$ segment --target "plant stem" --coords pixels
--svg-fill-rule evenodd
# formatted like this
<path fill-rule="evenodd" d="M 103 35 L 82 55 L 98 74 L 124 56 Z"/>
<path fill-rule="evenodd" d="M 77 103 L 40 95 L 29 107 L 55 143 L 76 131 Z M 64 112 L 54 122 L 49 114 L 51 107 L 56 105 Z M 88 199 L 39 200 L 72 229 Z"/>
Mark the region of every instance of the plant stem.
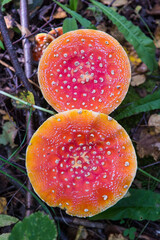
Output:
<path fill-rule="evenodd" d="M 6 176 L 12 180 L 13 181 L 17 182 L 17 185 L 22 187 L 23 188 L 27 191 L 29 191 L 32 196 L 36 199 L 43 208 L 51 217 L 52 218 L 53 218 L 51 213 L 48 208 L 49 207 L 46 207 L 44 203 L 31 191 L 23 184 L 18 180 L 12 176 L 8 174 L 2 170 L 0 170 L 0 173 L 4 174 Z"/>
<path fill-rule="evenodd" d="M 150 178 L 151 178 L 156 181 L 160 183 L 160 179 L 157 178 L 151 175 L 145 171 L 139 168 L 138 169 L 139 171 Z"/>
<path fill-rule="evenodd" d="M 18 101 L 23 104 L 30 107 L 31 108 L 32 108 L 46 112 L 52 114 L 50 115 L 54 115 L 56 112 L 46 109 L 30 103 L 20 99 L 16 97 L 1 90 L 0 89 L 0 94 L 4 95 L 17 101 Z"/>
<path fill-rule="evenodd" d="M 14 167 L 24 174 L 25 175 L 27 175 L 25 171 L 19 167 L 17 166 L 13 163 L 12 163 L 5 159 L 1 157 L 0 156 L 0 161 L 6 162 L 5 163 L 10 165 Z M 0 164 L 0 170 L 4 165 L 6 164 L 2 164 L 1 166 Z"/>

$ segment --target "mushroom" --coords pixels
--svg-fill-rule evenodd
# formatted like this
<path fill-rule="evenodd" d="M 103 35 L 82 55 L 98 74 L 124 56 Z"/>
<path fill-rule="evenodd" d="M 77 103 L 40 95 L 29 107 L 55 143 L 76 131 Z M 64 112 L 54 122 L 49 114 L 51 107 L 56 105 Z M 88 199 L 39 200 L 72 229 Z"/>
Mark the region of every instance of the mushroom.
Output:
<path fill-rule="evenodd" d="M 101 212 L 112 206 L 124 196 L 128 190 L 136 174 L 137 164 L 135 151 L 128 135 L 124 129 L 114 120 L 106 114 L 94 112 L 89 110 L 80 110 L 74 109 L 54 115 L 44 122 L 34 134 L 27 149 L 26 165 L 29 178 L 34 189 L 41 199 L 45 201 L 50 206 L 64 208 L 68 214 L 81 217 L 85 217 L 92 216 Z"/>
<path fill-rule="evenodd" d="M 57 27 L 59 28 L 53 29 L 47 34 L 48 33 L 40 33 L 35 36 L 35 43 L 32 51 L 33 57 L 33 58 L 35 61 L 39 61 L 45 50 L 52 41 L 59 36 L 63 34 L 63 31 L 62 27 Z"/>
<path fill-rule="evenodd" d="M 48 33 L 54 37 L 54 39 L 62 35 L 63 33 L 63 28 L 62 27 L 58 27 L 58 28 L 53 29 Z"/>
<path fill-rule="evenodd" d="M 111 36 L 101 31 L 86 29 L 80 29 L 82 30 L 77 30 L 66 33 L 54 40 L 48 47 L 42 57 L 39 64 L 38 73 L 39 83 L 43 94 L 48 103 L 59 112 L 74 109 L 86 109 L 109 114 L 121 103 L 128 90 L 131 74 L 130 64 L 126 53 L 120 44 Z"/>

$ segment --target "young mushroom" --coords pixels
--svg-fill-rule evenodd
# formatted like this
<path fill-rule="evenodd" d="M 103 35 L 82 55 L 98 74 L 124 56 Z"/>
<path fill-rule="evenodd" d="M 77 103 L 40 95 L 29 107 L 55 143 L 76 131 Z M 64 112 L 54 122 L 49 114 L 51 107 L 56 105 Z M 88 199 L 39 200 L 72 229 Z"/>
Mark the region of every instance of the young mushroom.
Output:
<path fill-rule="evenodd" d="M 86 29 L 77 30 L 66 33 L 56 39 L 48 46 L 41 59 L 39 64 L 38 73 L 39 83 L 43 94 L 48 103 L 59 112 L 74 109 L 86 109 L 109 114 L 121 103 L 128 90 L 131 74 L 130 64 L 126 53 L 120 44 L 111 36 L 101 31 Z"/>
<path fill-rule="evenodd" d="M 86 110 L 75 110 L 77 109 L 63 112 L 51 117 L 43 123 L 40 127 L 34 134 L 27 149 L 26 164 L 28 175 L 32 185 L 35 191 L 39 196 L 43 200 L 49 205 L 55 207 L 57 206 L 65 210 L 68 214 L 81 217 L 85 217 L 92 216 L 101 212 L 112 206 L 124 196 L 128 190 L 136 174 L 137 164 L 135 152 L 129 136 L 121 126 L 114 120 L 105 114 Z"/>
<path fill-rule="evenodd" d="M 40 33 L 35 36 L 35 41 L 34 46 L 32 52 L 33 58 L 35 61 L 39 61 L 44 52 L 48 46 L 54 39 L 63 34 L 63 30 L 62 27 L 58 27 L 60 28 L 52 29 L 48 34 L 46 33 Z"/>
<path fill-rule="evenodd" d="M 58 28 L 53 29 L 48 33 L 54 37 L 54 39 L 62 35 L 63 33 L 63 28 L 62 27 L 58 27 Z"/>

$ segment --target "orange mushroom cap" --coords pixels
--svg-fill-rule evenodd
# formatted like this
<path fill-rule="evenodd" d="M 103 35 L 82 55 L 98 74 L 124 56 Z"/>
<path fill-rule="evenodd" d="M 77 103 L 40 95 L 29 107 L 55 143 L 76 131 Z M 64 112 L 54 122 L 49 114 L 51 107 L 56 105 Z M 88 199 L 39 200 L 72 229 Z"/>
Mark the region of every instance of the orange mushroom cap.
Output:
<path fill-rule="evenodd" d="M 109 114 L 121 103 L 128 90 L 131 74 L 130 64 L 126 53 L 120 44 L 111 36 L 101 31 L 86 29 L 81 30 L 77 30 L 66 33 L 54 40 L 49 46 L 42 57 L 39 64 L 38 73 L 39 83 L 43 94 L 48 103 L 59 112 L 77 108 L 78 109 L 86 109 Z"/>
<path fill-rule="evenodd" d="M 35 43 L 32 51 L 33 57 L 33 58 L 35 61 L 39 61 L 45 50 L 52 41 L 56 38 L 63 34 L 63 28 L 61 27 L 57 27 L 59 28 L 52 29 L 48 34 L 46 33 L 40 33 L 35 36 Z"/>
<path fill-rule="evenodd" d="M 58 27 L 58 28 L 53 29 L 48 33 L 50 34 L 55 38 L 56 38 L 62 35 L 63 33 L 63 28 L 62 27 Z"/>
<path fill-rule="evenodd" d="M 51 117 L 41 125 L 39 129 L 34 134 L 27 149 L 26 164 L 28 175 L 35 191 L 48 205 L 65 209 L 68 214 L 81 217 L 85 217 L 92 216 L 101 212 L 112 206 L 124 196 L 128 190 L 136 174 L 137 164 L 135 151 L 128 135 L 124 129 L 117 122 L 107 115 L 87 110 L 75 110 L 63 112 Z"/>
<path fill-rule="evenodd" d="M 40 33 L 36 35 L 35 38 L 35 44 L 32 50 L 33 59 L 36 61 L 39 61 L 44 52 L 48 46 L 54 39 L 55 38 L 51 35 L 46 33 Z"/>

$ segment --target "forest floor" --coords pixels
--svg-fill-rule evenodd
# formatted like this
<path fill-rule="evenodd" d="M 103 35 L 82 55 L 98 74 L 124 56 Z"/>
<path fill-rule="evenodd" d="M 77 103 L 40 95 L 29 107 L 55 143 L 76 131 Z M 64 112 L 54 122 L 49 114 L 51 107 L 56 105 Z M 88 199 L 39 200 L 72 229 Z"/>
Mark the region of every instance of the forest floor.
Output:
<path fill-rule="evenodd" d="M 136 177 L 132 185 L 132 189 L 145 190 L 149 191 L 152 196 L 147 206 L 148 199 L 143 199 L 144 203 L 147 207 L 143 209 L 144 206 L 136 206 L 135 211 L 143 211 L 144 216 L 148 215 L 141 220 L 127 212 L 126 218 L 121 215 L 117 220 L 101 217 L 93 220 L 74 217 L 67 215 L 64 210 L 58 208 L 54 208 L 55 214 L 52 213 L 54 219 L 59 226 L 59 239 L 68 240 L 75 240 L 90 239 L 94 240 L 101 239 L 118 240 L 133 239 L 156 240 L 160 239 L 160 201 L 160 197 L 156 198 L 160 192 L 160 102 L 159 107 L 124 118 L 119 121 L 121 125 L 125 128 L 133 142 L 135 147 L 138 160 L 138 165 L 141 171 L 137 171 Z M 64 19 L 70 15 L 61 8 L 53 1 L 36 0 L 34 3 L 29 5 L 28 15 L 25 14 L 26 10 L 25 1 L 9 1 L 3 7 L 3 14 L 11 42 L 7 48 L 7 39 L 3 35 L 4 26 L 2 22 L 2 13 L 0 17 L 0 90 L 23 100 L 52 111 L 52 109 L 44 99 L 40 90 L 37 77 L 38 61 L 34 60 L 32 55 L 35 44 L 35 36 L 39 33 L 47 33 L 53 29 L 63 26 Z M 42 206 L 24 189 L 20 182 L 33 192 L 27 176 L 19 171 L 18 167 L 25 171 L 25 165 L 26 149 L 33 134 L 44 121 L 52 115 L 44 111 L 34 109 L 30 119 L 30 106 L 24 105 L 2 93 L 0 97 L 0 171 L 0 214 L 5 214 L 16 217 L 20 220 L 39 210 L 42 210 Z M 90 21 L 95 25 L 97 29 L 108 33 L 118 40 L 125 49 L 131 62 L 132 74 L 131 84 L 126 98 L 122 105 L 112 114 L 113 118 L 132 102 L 140 100 L 158 91 L 160 78 L 159 70 L 151 72 L 146 65 L 138 55 L 132 45 L 127 41 L 123 35 L 107 16 L 87 0 L 79 0 L 76 11 L 82 16 Z M 115 1 L 105 0 L 101 0 L 100 2 L 116 11 L 141 29 L 146 36 L 152 39 L 156 47 L 155 56 L 158 67 L 160 66 L 160 4 L 159 0 L 120 0 Z M 14 225 L 0 228 L 0 234 L 10 232 L 13 226 Z M 159 218 L 150 217 L 154 214 L 154 210 L 159 212 Z M 24 41 L 27 40 L 27 49 L 31 49 L 31 51 L 24 49 Z M 60 0 L 63 5 L 68 4 L 68 0 Z M 83 27 L 77 22 L 79 28 Z M 20 2 L 23 3 L 20 10 Z M 145 175 L 142 171 L 149 173 Z M 29 28 L 25 27 L 29 23 Z M 14 164 L 16 168 L 10 164 Z"/>

